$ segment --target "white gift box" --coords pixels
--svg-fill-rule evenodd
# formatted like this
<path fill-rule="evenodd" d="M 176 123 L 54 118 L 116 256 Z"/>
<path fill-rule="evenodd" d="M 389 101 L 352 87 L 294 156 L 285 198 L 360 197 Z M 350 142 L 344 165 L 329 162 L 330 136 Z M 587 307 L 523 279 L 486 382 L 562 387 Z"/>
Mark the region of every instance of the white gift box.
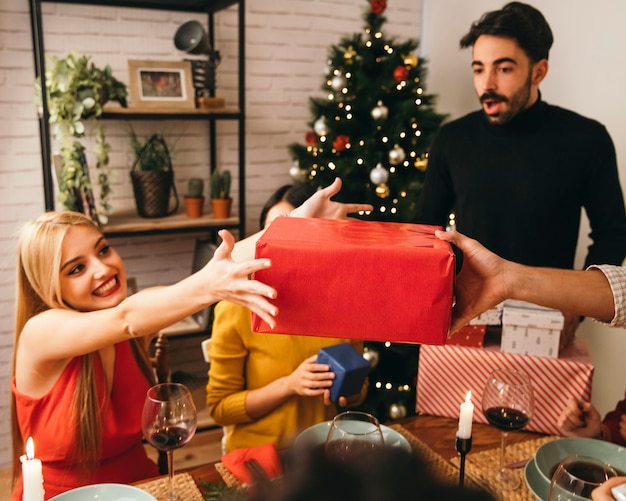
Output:
<path fill-rule="evenodd" d="M 473 319 L 468 323 L 471 325 L 502 325 L 502 317 L 503 307 L 504 303 L 500 303 L 494 307 L 482 313 L 478 316 Z"/>
<path fill-rule="evenodd" d="M 505 353 L 514 353 L 527 355 L 558 358 L 560 336 L 564 323 L 564 317 L 560 311 L 541 307 L 531 304 L 531 303 L 515 302 L 505 302 L 503 309 L 502 320 L 501 351 Z"/>

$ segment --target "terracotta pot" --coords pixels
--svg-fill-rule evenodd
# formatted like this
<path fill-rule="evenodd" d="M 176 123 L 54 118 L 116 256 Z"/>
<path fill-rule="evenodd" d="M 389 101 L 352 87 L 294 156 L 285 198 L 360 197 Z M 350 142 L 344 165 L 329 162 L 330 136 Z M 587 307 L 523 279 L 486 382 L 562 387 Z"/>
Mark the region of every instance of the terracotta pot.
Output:
<path fill-rule="evenodd" d="M 225 219 L 230 217 L 231 213 L 232 197 L 227 199 L 211 199 L 213 210 L 213 217 L 216 219 Z"/>
<path fill-rule="evenodd" d="M 196 218 L 202 216 L 203 212 L 204 203 L 205 197 L 193 197 L 185 196 L 184 198 L 186 214 L 188 218 Z"/>

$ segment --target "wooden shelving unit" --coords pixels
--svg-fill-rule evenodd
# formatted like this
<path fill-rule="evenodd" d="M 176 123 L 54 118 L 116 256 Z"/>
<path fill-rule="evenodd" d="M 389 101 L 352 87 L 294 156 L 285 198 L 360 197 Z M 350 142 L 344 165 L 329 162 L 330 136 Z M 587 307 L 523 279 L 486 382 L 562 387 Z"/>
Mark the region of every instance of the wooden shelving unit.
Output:
<path fill-rule="evenodd" d="M 125 108 L 114 106 L 106 109 L 101 119 L 132 120 L 200 120 L 208 122 L 209 164 L 211 172 L 217 168 L 217 140 L 216 123 L 222 120 L 238 122 L 238 182 L 239 186 L 238 195 L 239 206 L 236 220 L 227 220 L 224 227 L 237 228 L 241 236 L 245 235 L 246 192 L 245 181 L 245 0 L 30 0 L 30 12 L 31 28 L 34 51 L 35 77 L 41 79 L 43 88 L 45 88 L 45 57 L 44 34 L 41 3 L 50 3 L 92 5 L 115 7 L 153 9 L 200 13 L 207 14 L 208 33 L 210 45 L 215 48 L 214 29 L 215 16 L 221 11 L 234 5 L 238 6 L 238 105 L 216 108 L 202 108 L 186 111 L 166 109 L 156 109 Z M 55 204 L 50 127 L 45 92 L 42 98 L 43 115 L 39 118 L 45 210 L 54 210 Z M 205 224 L 204 228 L 211 231 L 224 222 L 202 217 L 201 221 L 177 220 L 174 224 L 176 232 L 184 232 L 186 227 L 191 231 L 197 231 L 200 225 Z M 123 231 L 127 234 L 153 234 L 159 231 L 153 222 L 139 218 L 131 231 L 125 226 Z M 113 216 L 110 224 L 104 229 L 107 234 L 120 234 L 114 221 L 117 217 Z M 172 228 L 164 224 L 163 232 L 173 232 Z"/>

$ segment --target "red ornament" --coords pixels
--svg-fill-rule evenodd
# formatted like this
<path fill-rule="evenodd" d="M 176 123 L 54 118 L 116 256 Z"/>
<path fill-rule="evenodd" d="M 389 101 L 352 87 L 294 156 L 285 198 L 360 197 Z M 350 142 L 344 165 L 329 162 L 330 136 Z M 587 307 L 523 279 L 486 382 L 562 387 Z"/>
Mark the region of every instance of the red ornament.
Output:
<path fill-rule="evenodd" d="M 402 82 L 406 80 L 408 76 L 409 72 L 409 70 L 404 66 L 398 66 L 394 71 L 393 75 L 396 81 L 398 82 Z"/>
<path fill-rule="evenodd" d="M 342 151 L 346 149 L 346 146 L 349 142 L 349 137 L 345 135 L 338 135 L 334 141 L 333 144 L 333 148 L 338 151 Z"/>
<path fill-rule="evenodd" d="M 306 144 L 310 146 L 314 146 L 316 144 L 318 137 L 316 133 L 311 131 L 308 131 L 305 136 L 305 140 Z"/>
<path fill-rule="evenodd" d="M 371 12 L 378 15 L 382 14 L 386 9 L 387 5 L 387 1 L 385 0 L 371 0 L 370 4 Z"/>

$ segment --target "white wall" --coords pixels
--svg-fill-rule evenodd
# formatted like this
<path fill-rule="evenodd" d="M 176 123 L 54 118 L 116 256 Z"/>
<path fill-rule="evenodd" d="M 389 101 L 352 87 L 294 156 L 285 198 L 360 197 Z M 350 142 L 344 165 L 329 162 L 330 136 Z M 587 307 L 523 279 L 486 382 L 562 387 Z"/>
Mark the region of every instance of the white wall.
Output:
<path fill-rule="evenodd" d="M 617 152 L 622 184 L 626 183 L 626 94 L 624 90 L 626 67 L 623 63 L 626 46 L 626 33 L 623 28 L 623 21 L 626 17 L 626 3 L 619 0 L 599 0 L 591 4 L 585 0 L 531 0 L 531 4 L 542 11 L 551 26 L 555 40 L 550 56 L 550 69 L 547 77 L 540 87 L 544 101 L 568 108 L 600 121 L 606 126 L 614 141 Z M 499 0 L 423 0 L 422 51 L 429 61 L 428 91 L 439 94 L 438 111 L 448 113 L 455 118 L 478 108 L 478 102 L 473 89 L 470 69 L 471 49 L 459 50 L 459 40 L 469 29 L 471 23 L 479 18 L 484 12 L 501 8 L 507 2 Z M 588 320 L 582 326 L 578 335 L 587 339 L 595 369 L 592 400 L 602 413 L 612 409 L 617 401 L 623 398 L 626 385 L 626 365 L 623 358 L 626 353 L 626 333 L 622 330 L 610 329 Z M 582 265 L 588 242 L 588 225 L 586 219 L 582 226 L 577 259 L 578 267 Z"/>
<path fill-rule="evenodd" d="M 320 90 L 328 48 L 343 37 L 362 30 L 362 9 L 368 5 L 364 0 L 345 0 L 340 3 L 323 0 L 248 0 L 247 5 L 247 229 L 255 231 L 260 207 L 275 187 L 290 181 L 288 171 L 291 164 L 287 148 L 288 143 L 303 140 L 309 116 L 308 97 L 322 94 Z M 20 225 L 43 210 L 38 126 L 33 101 L 33 61 L 27 0 L 0 0 L 0 469 L 9 465 L 9 387 L 13 338 L 14 262 L 14 237 Z M 73 47 L 91 55 L 97 64 L 112 64 L 116 76 L 127 83 L 125 63 L 127 58 L 179 59 L 183 56 L 175 50 L 171 41 L 176 28 L 184 21 L 193 17 L 178 13 L 64 5 L 45 3 L 46 51 L 63 55 Z M 114 241 L 132 275 L 137 278 L 140 287 L 170 283 L 183 277 L 190 269 L 193 238 L 141 237 Z M 159 131 L 176 141 L 173 158 L 175 172 L 185 177 L 206 171 L 205 130 L 199 122 L 135 123 L 140 134 Z M 113 202 L 116 208 L 132 207 L 133 203 L 128 175 L 129 164 L 126 123 L 107 122 L 107 130 L 113 144 L 112 164 L 115 174 Z M 402 38 L 419 36 L 421 0 L 392 0 L 387 13 L 389 34 Z M 230 100 L 234 94 L 230 56 L 236 51 L 235 10 L 218 19 L 218 40 L 226 40 L 218 47 L 225 59 L 218 70 L 220 91 Z M 233 163 L 228 139 L 218 155 L 222 162 Z M 225 133 L 232 135 L 233 128 L 226 126 Z M 55 333 L 50 331 L 51 344 Z M 180 193 L 186 188 L 180 183 Z"/>

